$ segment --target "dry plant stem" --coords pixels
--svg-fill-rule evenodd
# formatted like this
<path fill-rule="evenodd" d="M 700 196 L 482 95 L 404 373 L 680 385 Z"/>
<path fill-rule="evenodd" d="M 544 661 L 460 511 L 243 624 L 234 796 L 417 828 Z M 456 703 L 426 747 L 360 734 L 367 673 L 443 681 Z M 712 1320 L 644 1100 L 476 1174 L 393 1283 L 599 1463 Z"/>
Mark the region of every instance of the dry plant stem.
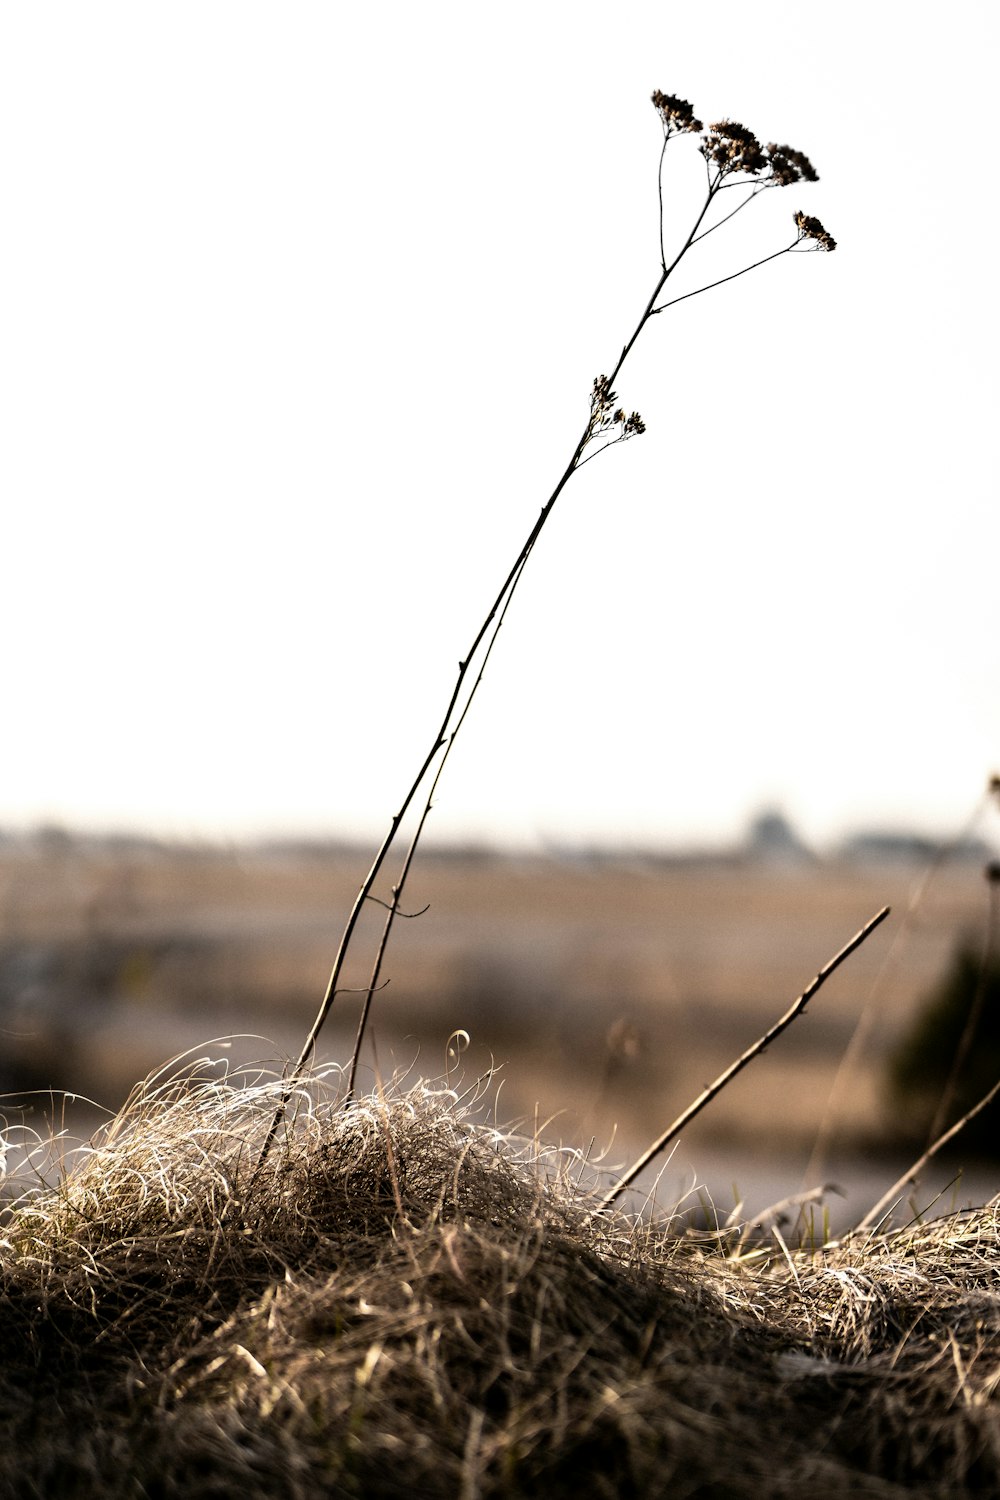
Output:
<path fill-rule="evenodd" d="M 554 506 L 579 464 L 592 432 L 589 422 L 574 448 L 573 454 L 547 502 L 543 507 L 493 603 L 459 665 L 457 677 L 439 729 L 388 830 L 369 871 L 356 896 L 337 951 L 323 1000 L 298 1058 L 290 1074 L 263 1144 L 256 1171 L 260 1170 L 266 1160 L 297 1082 L 313 1055 L 315 1045 L 337 993 L 341 972 L 362 910 L 369 897 L 402 822 L 437 755 L 447 743 L 453 717 L 473 661 L 498 614 L 505 609 L 521 577 L 528 558 Z M 687 238 L 669 266 L 664 267 L 639 320 L 606 381 L 611 389 L 628 355 L 654 311 L 656 300 L 668 279 L 692 245 L 720 186 L 721 173 L 711 182 L 704 203 Z"/>
<path fill-rule="evenodd" d="M 362 911 L 400 826 L 439 752 L 454 739 L 453 723 L 469 669 L 498 614 L 508 606 L 535 543 L 566 483 L 580 466 L 587 443 L 614 424 L 622 425 L 624 436 L 646 430 L 636 412 L 628 419 L 620 409 L 609 422 L 613 385 L 629 353 L 649 319 L 660 310 L 655 303 L 669 277 L 693 245 L 711 230 L 700 231 L 709 209 L 719 191 L 734 184 L 724 180 L 733 173 L 770 170 L 773 182 L 783 185 L 800 180 L 817 180 L 807 158 L 786 148 L 772 147 L 762 154 L 758 141 L 741 126 L 711 125 L 702 145 L 708 182 L 705 200 L 685 241 L 668 266 L 663 251 L 662 167 L 667 141 L 675 134 L 702 130 L 687 103 L 656 91 L 652 97 L 666 132 L 659 167 L 661 273 L 639 321 L 608 376 L 595 378 L 590 418 L 559 481 L 542 510 L 458 670 L 458 674 L 440 728 L 389 829 L 356 898 L 344 930 L 325 993 L 301 1053 L 289 1077 L 263 1145 L 257 1170 L 264 1164 L 298 1080 L 314 1053 L 316 1042 L 337 993 L 340 975 Z M 799 212 L 794 216 L 799 232 L 794 247 L 809 240 L 812 248 L 836 249 L 835 242 L 818 221 Z M 457 718 L 460 723 L 482 679 L 479 673 Z M 753 198 L 764 184 L 757 184 L 744 202 Z M 414 842 L 418 841 L 426 818 L 422 818 Z M 379 967 L 385 944 L 384 938 L 376 962 Z M 711 161 L 721 164 L 713 175 Z M 486 646 L 488 654 L 497 627 Z"/>
<path fill-rule="evenodd" d="M 989 974 L 994 962 L 998 921 L 1000 913 L 1000 884 L 991 881 L 989 886 L 987 923 L 976 990 L 934 1118 L 928 1133 L 927 1145 L 936 1141 L 944 1129 L 980 1018 L 985 1000 Z"/>
<path fill-rule="evenodd" d="M 785 254 L 796 251 L 799 242 L 797 238 L 787 246 L 763 258 L 740 270 L 671 300 L 652 310 L 654 314 L 658 314 L 683 301 L 736 279 L 759 267 Z"/>
<path fill-rule="evenodd" d="M 546 520 L 573 471 L 575 461 L 582 449 L 582 439 L 574 457 L 538 518 L 525 544 L 463 660 L 459 664 L 457 679 L 442 722 L 434 741 L 389 828 L 370 869 L 357 894 L 342 935 L 324 996 L 301 1052 L 289 1076 L 262 1147 L 256 1170 L 260 1170 L 267 1158 L 295 1087 L 312 1056 L 316 1042 L 338 991 L 338 983 L 360 914 L 371 893 L 400 826 L 435 758 L 448 743 L 450 724 L 473 658 L 499 611 L 505 609 L 514 586 Z"/>
<path fill-rule="evenodd" d="M 585 462 L 582 455 L 591 434 L 589 425 L 581 435 L 571 460 L 534 527 L 464 662 L 460 664 L 459 678 L 437 741 L 412 788 L 404 806 L 405 811 L 419 787 L 437 751 L 445 747 L 393 894 L 366 996 L 352 1060 L 347 1099 L 353 1095 L 358 1055 L 386 947 L 400 899 L 447 759 L 481 682 L 485 667 L 531 551 L 552 508 L 572 474 Z M 684 245 L 669 267 L 666 266 L 662 242 L 662 165 L 666 141 L 660 159 L 661 253 L 663 272 L 635 329 L 608 378 L 608 387 L 613 385 L 627 356 L 649 318 L 658 311 L 653 305 L 667 279 L 699 236 L 697 232 L 719 187 L 718 178 L 711 186 L 699 216 Z M 471 659 L 482 644 L 489 632 L 481 666 L 453 729 L 448 731 Z M 298 1065 L 305 1066 L 325 1015 L 318 1017 Z M 402 812 L 395 821 L 380 853 L 387 854 L 402 816 Z M 329 995 L 339 976 L 339 966 L 335 963 L 328 990 Z M 366 898 L 377 873 L 374 866 Z M 343 952 L 337 956 L 342 963 Z"/>
<path fill-rule="evenodd" d="M 739 213 L 765 189 L 760 186 L 748 193 L 740 204 L 695 237 L 693 244 L 699 243 L 724 225 Z M 743 184 L 730 184 L 730 186 L 743 186 Z"/>
<path fill-rule="evenodd" d="M 744 1068 L 790 1026 L 829 977 L 868 937 L 889 915 L 890 907 L 884 907 L 831 959 L 783 1016 L 712 1083 L 635 1162 L 599 1204 L 599 1210 L 606 1210 L 616 1202 L 639 1175 L 666 1147 L 729 1083 Z"/>
<path fill-rule="evenodd" d="M 1000 1092 L 1000 1079 L 988 1092 L 959 1120 L 934 1142 L 919 1158 L 892 1186 L 856 1226 L 854 1233 L 860 1233 L 871 1227 L 890 1206 L 907 1185 L 915 1182 L 919 1174 L 938 1152 L 961 1132 L 963 1128 L 991 1104 Z"/>
<path fill-rule="evenodd" d="M 361 1012 L 351 1061 L 347 1091 L 343 1102 L 346 1107 L 354 1097 L 357 1069 L 373 997 L 378 986 L 382 964 L 394 923 L 417 848 L 433 804 L 435 794 L 447 761 L 480 683 L 514 592 L 513 584 L 498 615 L 472 689 L 444 749 L 404 860 L 398 880 L 393 889 Z"/>

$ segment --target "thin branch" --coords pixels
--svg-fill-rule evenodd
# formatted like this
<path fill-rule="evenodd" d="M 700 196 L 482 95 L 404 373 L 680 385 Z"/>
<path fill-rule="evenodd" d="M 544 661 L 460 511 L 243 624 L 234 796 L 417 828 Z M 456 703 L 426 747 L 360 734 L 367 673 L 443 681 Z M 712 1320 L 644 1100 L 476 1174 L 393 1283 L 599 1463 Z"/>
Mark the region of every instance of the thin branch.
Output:
<path fill-rule="evenodd" d="M 387 909 L 387 915 L 374 961 L 365 998 L 359 1020 L 349 1073 L 348 1086 L 343 1102 L 345 1108 L 354 1096 L 357 1070 L 373 996 L 377 988 L 383 962 L 400 900 L 446 763 L 476 693 L 482 681 L 489 658 L 527 560 L 525 557 L 492 630 L 478 673 L 456 724 L 451 733 L 427 795 L 421 815 L 405 857 L 397 884 L 393 888 L 392 902 Z"/>
<path fill-rule="evenodd" d="M 611 439 L 600 448 L 586 457 L 581 458 L 578 462 L 577 467 L 578 469 L 582 467 L 610 448 L 626 440 L 626 435 L 622 434 L 621 436 Z"/>
<path fill-rule="evenodd" d="M 914 1184 L 919 1174 L 932 1158 L 946 1145 L 959 1134 L 962 1129 L 991 1104 L 1000 1092 L 1000 1079 L 966 1114 L 934 1142 L 920 1157 L 892 1186 L 856 1226 L 854 1233 L 861 1233 L 875 1223 L 908 1184 Z"/>
<path fill-rule="evenodd" d="M 421 908 L 413 912 L 404 912 L 400 910 L 392 903 L 370 894 L 368 900 L 373 904 L 378 905 L 400 917 L 406 920 L 413 920 L 425 914 L 430 908 L 430 903 L 426 904 Z"/>
<path fill-rule="evenodd" d="M 736 272 L 665 303 L 653 309 L 653 314 L 658 314 L 670 307 L 690 298 L 735 279 L 770 261 L 794 250 L 799 242 L 797 238 L 792 244 Z"/>
<path fill-rule="evenodd" d="M 696 234 L 714 198 L 718 185 L 717 181 L 710 187 L 704 204 L 686 240 L 670 265 L 663 271 L 640 319 L 631 337 L 623 348 L 622 352 L 608 379 L 609 388 L 613 385 L 628 355 L 646 324 L 655 311 L 654 304 L 664 285 L 692 245 Z M 582 451 L 582 444 L 574 460 L 574 467 L 578 466 L 579 456 Z"/>
<path fill-rule="evenodd" d="M 766 184 L 759 183 L 755 185 L 746 198 L 730 212 L 696 237 L 692 244 L 699 243 L 705 238 L 730 220 L 751 202 L 761 192 L 765 190 Z M 745 187 L 747 184 L 733 183 L 726 186 L 738 186 Z"/>
<path fill-rule="evenodd" d="M 661 268 L 666 272 L 666 264 L 664 240 L 663 172 L 663 165 L 667 143 L 670 138 L 669 132 L 664 130 L 664 140 L 659 161 L 658 174 L 659 220 L 659 236 L 661 256 Z"/>
<path fill-rule="evenodd" d="M 397 904 L 400 896 L 400 886 L 393 886 L 392 902 L 387 904 L 387 914 L 361 1010 L 351 1060 L 347 1090 L 342 1102 L 344 1109 L 349 1105 L 354 1095 L 357 1070 L 362 1046 L 373 997 L 377 990 L 381 967 L 389 937 L 398 908 Z"/>
<path fill-rule="evenodd" d="M 761 1053 L 805 1010 L 806 1006 L 829 977 L 867 938 L 889 915 L 890 907 L 885 907 L 871 919 L 819 973 L 784 1015 L 716 1079 L 633 1164 L 599 1204 L 599 1212 L 608 1209 L 616 1202 L 639 1175 L 692 1120 L 715 1098 L 736 1075 Z"/>
<path fill-rule="evenodd" d="M 293 1092 L 313 1054 L 317 1040 L 334 1001 L 339 980 L 360 914 L 372 890 L 401 824 L 436 757 L 447 742 L 449 725 L 473 658 L 519 574 L 560 494 L 573 473 L 589 432 L 589 424 L 578 443 L 571 460 L 538 517 L 464 658 L 459 663 L 457 678 L 438 731 L 386 834 L 369 871 L 358 892 L 342 934 L 325 993 L 300 1054 L 279 1097 L 254 1173 L 258 1174 L 269 1154 Z M 626 350 L 615 369 L 620 369 Z M 650 315 L 648 308 L 642 322 Z M 661 277 L 657 290 L 663 285 Z"/>

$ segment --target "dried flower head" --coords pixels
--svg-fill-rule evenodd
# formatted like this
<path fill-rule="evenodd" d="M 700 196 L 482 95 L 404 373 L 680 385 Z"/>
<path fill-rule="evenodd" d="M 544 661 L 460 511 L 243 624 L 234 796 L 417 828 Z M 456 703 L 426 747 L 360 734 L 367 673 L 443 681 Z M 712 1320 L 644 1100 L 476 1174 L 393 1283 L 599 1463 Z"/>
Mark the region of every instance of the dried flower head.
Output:
<path fill-rule="evenodd" d="M 601 375 L 594 379 L 591 394 L 591 413 L 587 443 L 599 434 L 611 434 L 616 427 L 620 430 L 610 440 L 617 442 L 645 432 L 645 425 L 637 411 L 627 415 L 622 407 L 615 407 L 616 393 L 611 389 L 608 377 Z"/>
<path fill-rule="evenodd" d="M 798 181 L 817 182 L 819 178 L 809 159 L 802 153 L 788 146 L 771 143 L 767 146 L 767 150 L 772 182 L 779 186 L 791 185 Z"/>
<path fill-rule="evenodd" d="M 836 242 L 817 218 L 806 215 L 800 211 L 794 215 L 794 221 L 797 227 L 799 241 L 809 239 L 816 242 L 816 248 L 831 252 L 836 249 Z"/>
<path fill-rule="evenodd" d="M 701 121 L 694 117 L 692 106 L 689 102 L 657 90 L 652 95 L 652 101 L 659 114 L 665 131 L 668 135 L 686 132 L 699 132 L 703 129 Z"/>
<path fill-rule="evenodd" d="M 722 175 L 738 172 L 744 172 L 755 175 L 768 165 L 768 160 L 758 140 L 750 130 L 738 122 L 722 121 L 710 125 L 702 143 L 701 150 L 706 159 L 717 164 Z"/>
<path fill-rule="evenodd" d="M 593 416 L 598 416 L 602 418 L 607 415 L 616 398 L 616 393 L 610 389 L 610 383 L 607 376 L 602 374 L 595 378 L 592 385 L 591 402 L 591 411 Z"/>

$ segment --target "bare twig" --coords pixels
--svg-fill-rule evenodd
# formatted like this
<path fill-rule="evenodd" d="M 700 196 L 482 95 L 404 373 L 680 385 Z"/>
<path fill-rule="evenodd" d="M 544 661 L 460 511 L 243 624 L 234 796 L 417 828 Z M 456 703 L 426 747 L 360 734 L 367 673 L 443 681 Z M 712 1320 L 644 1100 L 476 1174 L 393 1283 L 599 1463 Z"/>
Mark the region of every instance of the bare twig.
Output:
<path fill-rule="evenodd" d="M 885 907 L 871 919 L 819 973 L 784 1015 L 712 1083 L 634 1163 L 599 1204 L 599 1210 L 608 1209 L 617 1201 L 639 1175 L 692 1120 L 722 1091 L 735 1076 L 770 1045 L 805 1009 L 808 1003 L 831 975 L 867 938 L 889 914 L 891 908 Z"/>
<path fill-rule="evenodd" d="M 693 243 L 699 243 L 742 211 L 760 192 L 765 190 L 766 184 L 758 184 L 747 195 L 739 205 L 698 235 Z"/>
<path fill-rule="evenodd" d="M 671 300 L 652 310 L 654 314 L 658 314 L 675 305 L 716 287 L 738 278 L 782 255 L 796 251 L 800 241 L 797 239 L 782 249 L 771 254 L 738 271 Z"/>
<path fill-rule="evenodd" d="M 574 452 L 574 456 L 536 521 L 520 553 L 458 668 L 457 678 L 438 731 L 386 834 L 370 869 L 358 892 L 343 932 L 324 996 L 300 1054 L 287 1080 L 287 1088 L 280 1097 L 271 1125 L 263 1144 L 257 1167 L 258 1171 L 267 1159 L 291 1096 L 313 1054 L 316 1042 L 338 991 L 338 983 L 361 911 L 368 899 L 403 820 L 440 751 L 447 745 L 452 718 L 473 659 L 495 618 L 515 584 L 547 518 L 573 472 L 586 438 L 586 432 Z"/>
<path fill-rule="evenodd" d="M 387 911 L 393 911 L 394 915 L 406 920 L 415 920 L 426 914 L 430 907 L 430 902 L 413 912 L 405 912 L 399 909 L 395 903 L 385 901 L 371 894 L 368 899 L 373 904 L 383 907 Z"/>
<path fill-rule="evenodd" d="M 662 270 L 666 271 L 666 258 L 664 242 L 664 215 L 663 192 L 663 166 L 669 135 L 665 132 L 659 161 L 658 176 L 659 222 L 660 257 Z"/>
<path fill-rule="evenodd" d="M 399 905 L 422 834 L 433 805 L 434 797 L 449 756 L 480 684 L 521 573 L 514 580 L 494 623 L 479 670 L 461 713 L 450 734 L 430 787 L 418 822 L 405 857 L 397 884 L 393 887 L 390 903 L 385 903 L 387 912 L 361 1012 L 350 1066 L 347 1091 L 343 1102 L 346 1106 L 354 1096 L 357 1070 L 373 996 L 377 989 L 382 965 L 396 916 L 401 914 Z"/>
<path fill-rule="evenodd" d="M 899 1193 L 909 1184 L 914 1183 L 928 1162 L 1000 1094 L 1000 1079 L 988 1092 L 958 1121 L 936 1140 L 902 1176 L 890 1188 L 857 1225 L 854 1232 L 859 1233 L 869 1228 L 893 1202 Z"/>

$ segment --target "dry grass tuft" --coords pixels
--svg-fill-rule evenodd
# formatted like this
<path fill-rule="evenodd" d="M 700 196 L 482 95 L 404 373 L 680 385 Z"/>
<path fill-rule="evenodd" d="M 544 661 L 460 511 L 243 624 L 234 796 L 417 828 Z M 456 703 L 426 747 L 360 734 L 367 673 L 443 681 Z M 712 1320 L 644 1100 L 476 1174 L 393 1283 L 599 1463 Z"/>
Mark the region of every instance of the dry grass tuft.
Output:
<path fill-rule="evenodd" d="M 55 1186 L 27 1191 L 4 1212 L 0 1494 L 29 1496 L 220 1497 L 586 1495 L 683 1497 L 995 1493 L 1000 1486 L 998 1212 L 993 1208 L 788 1257 L 740 1241 L 594 1211 L 594 1185 L 580 1185 L 577 1158 L 492 1130 L 451 1093 L 420 1087 L 337 1110 L 333 1088 L 315 1073 L 298 1092 L 287 1127 L 256 1181 L 251 1171 L 282 1085 L 188 1077 L 137 1094 L 108 1131 Z"/>

